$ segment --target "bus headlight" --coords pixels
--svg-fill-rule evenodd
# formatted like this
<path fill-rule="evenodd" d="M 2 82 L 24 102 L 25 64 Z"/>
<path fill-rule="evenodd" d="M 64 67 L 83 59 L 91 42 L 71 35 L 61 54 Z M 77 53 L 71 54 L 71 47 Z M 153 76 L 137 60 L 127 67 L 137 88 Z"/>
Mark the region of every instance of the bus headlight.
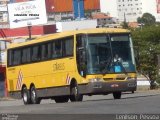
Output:
<path fill-rule="evenodd" d="M 101 78 L 93 78 L 88 80 L 90 81 L 88 82 L 96 82 L 103 81 L 103 79 Z"/>

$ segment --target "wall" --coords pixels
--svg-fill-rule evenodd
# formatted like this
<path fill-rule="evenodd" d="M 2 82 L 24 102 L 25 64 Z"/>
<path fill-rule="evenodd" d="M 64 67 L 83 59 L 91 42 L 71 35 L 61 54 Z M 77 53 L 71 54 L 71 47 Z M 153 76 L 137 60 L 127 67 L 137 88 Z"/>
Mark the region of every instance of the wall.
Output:
<path fill-rule="evenodd" d="M 46 4 L 47 12 L 66 12 L 73 11 L 73 9 L 72 0 L 46 0 Z"/>
<path fill-rule="evenodd" d="M 91 28 L 96 28 L 97 26 L 97 20 L 76 20 L 78 21 L 73 21 L 59 22 L 56 23 L 57 32 L 61 32 L 71 30 L 77 30 Z"/>
<path fill-rule="evenodd" d="M 100 0 L 84 0 L 84 6 L 85 10 L 96 10 L 100 9 Z"/>
<path fill-rule="evenodd" d="M 23 27 L 23 28 L 10 29 L 8 28 L 4 29 L 0 29 L 0 38 L 14 37 L 23 36 L 28 36 L 28 29 L 27 27 Z M 56 28 L 55 25 L 45 25 L 43 26 L 33 26 L 31 30 L 32 31 L 32 35 L 38 35 L 49 34 L 54 33 L 56 32 Z"/>
<path fill-rule="evenodd" d="M 74 0 L 46 0 L 47 13 L 48 12 L 69 12 L 73 11 L 73 3 L 72 1 Z M 100 9 L 100 0 L 84 0 L 84 9 L 87 10 L 95 10 Z"/>
<path fill-rule="evenodd" d="M 4 97 L 5 95 L 5 67 L 0 66 L 0 97 Z"/>

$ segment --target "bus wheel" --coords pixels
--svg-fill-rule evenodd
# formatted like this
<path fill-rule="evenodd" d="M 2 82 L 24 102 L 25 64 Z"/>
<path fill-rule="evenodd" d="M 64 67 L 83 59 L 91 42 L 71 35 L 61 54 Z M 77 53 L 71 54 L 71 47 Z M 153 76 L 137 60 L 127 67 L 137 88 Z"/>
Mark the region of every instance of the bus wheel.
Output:
<path fill-rule="evenodd" d="M 41 99 L 37 97 L 36 89 L 33 85 L 30 90 L 31 99 L 31 103 L 34 104 L 40 104 L 41 100 Z"/>
<path fill-rule="evenodd" d="M 121 94 L 123 93 L 119 92 L 113 92 L 113 95 L 114 99 L 121 99 Z"/>
<path fill-rule="evenodd" d="M 22 92 L 22 98 L 25 105 L 30 104 L 31 104 L 31 101 L 29 92 L 26 87 L 23 87 Z"/>
<path fill-rule="evenodd" d="M 79 94 L 79 91 L 77 83 L 76 83 L 72 86 L 71 87 L 71 93 L 70 98 L 71 102 L 80 101 L 84 100 L 83 99 L 83 95 Z"/>
<path fill-rule="evenodd" d="M 58 97 L 54 97 L 55 102 L 58 103 L 63 103 L 68 102 L 69 98 L 68 96 L 56 96 Z"/>

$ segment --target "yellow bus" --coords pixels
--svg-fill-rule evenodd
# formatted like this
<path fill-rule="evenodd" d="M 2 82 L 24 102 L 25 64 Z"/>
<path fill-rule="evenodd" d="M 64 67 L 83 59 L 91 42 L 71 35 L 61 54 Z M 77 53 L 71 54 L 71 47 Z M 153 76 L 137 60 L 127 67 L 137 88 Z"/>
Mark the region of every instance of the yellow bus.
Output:
<path fill-rule="evenodd" d="M 9 95 L 15 98 L 22 98 L 25 105 L 26 104 L 39 104 L 42 99 L 50 98 L 54 100 L 58 103 L 72 101 L 83 101 L 83 95 L 93 95 L 102 94 L 106 95 L 112 93 L 115 100 L 116 99 L 120 99 L 122 92 L 130 91 L 134 92 L 136 89 L 136 73 L 134 56 L 133 47 L 131 36 L 129 31 L 124 29 L 110 28 L 96 28 L 94 29 L 78 30 L 52 34 L 46 36 L 42 36 L 33 40 L 24 43 L 14 44 L 10 45 L 7 51 L 7 79 Z"/>

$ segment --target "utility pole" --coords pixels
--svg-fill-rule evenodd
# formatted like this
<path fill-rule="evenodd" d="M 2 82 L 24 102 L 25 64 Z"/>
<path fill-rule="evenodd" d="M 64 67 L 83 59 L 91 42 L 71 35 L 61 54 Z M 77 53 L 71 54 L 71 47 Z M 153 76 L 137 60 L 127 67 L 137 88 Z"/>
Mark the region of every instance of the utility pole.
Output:
<path fill-rule="evenodd" d="M 123 28 L 127 29 L 128 27 L 128 25 L 126 21 L 126 16 L 124 11 L 124 17 Z"/>

